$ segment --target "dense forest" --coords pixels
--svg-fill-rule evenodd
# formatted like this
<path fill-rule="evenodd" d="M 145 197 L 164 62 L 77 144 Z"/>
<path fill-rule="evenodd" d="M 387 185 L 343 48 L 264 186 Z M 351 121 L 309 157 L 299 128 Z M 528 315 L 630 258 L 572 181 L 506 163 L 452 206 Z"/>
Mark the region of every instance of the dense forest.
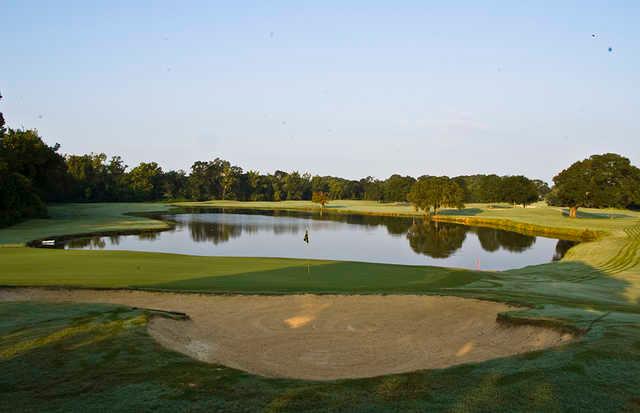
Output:
<path fill-rule="evenodd" d="M 476 175 L 449 177 L 424 176 L 417 178 L 395 174 L 383 180 L 370 177 L 353 180 L 330 176 L 313 176 L 307 173 L 276 171 L 270 175 L 244 169 L 220 158 L 194 162 L 189 171 L 165 171 L 155 162 L 144 162 L 132 168 L 127 167 L 120 156 L 108 157 L 104 154 L 62 155 L 58 144 L 48 146 L 35 130 L 5 128 L 4 118 L 0 112 L 0 228 L 27 218 L 46 216 L 46 202 L 96 202 L 227 199 L 251 201 L 309 200 L 321 193 L 321 199 L 359 199 L 386 202 L 411 202 L 418 208 L 430 212 L 442 207 L 462 207 L 465 203 L 488 202 L 505 202 L 524 205 L 546 198 L 553 204 L 571 206 L 573 211 L 580 207 L 629 207 L 640 203 L 640 171 L 625 158 L 614 154 L 597 155 L 573 165 L 554 178 L 555 186 L 553 190 L 543 181 L 520 176 Z M 589 180 L 581 179 L 589 174 Z"/>

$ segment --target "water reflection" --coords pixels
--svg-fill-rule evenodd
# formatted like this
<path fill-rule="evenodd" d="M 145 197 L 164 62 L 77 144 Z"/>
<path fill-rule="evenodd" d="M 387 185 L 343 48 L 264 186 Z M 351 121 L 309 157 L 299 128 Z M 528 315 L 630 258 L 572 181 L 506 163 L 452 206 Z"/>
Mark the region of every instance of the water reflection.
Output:
<path fill-rule="evenodd" d="M 555 248 L 555 253 L 553 257 L 553 261 L 558 261 L 562 259 L 565 255 L 569 249 L 577 244 L 578 243 L 574 241 L 564 240 L 558 240 L 558 241 Z"/>
<path fill-rule="evenodd" d="M 477 227 L 473 229 L 477 235 L 483 249 L 490 252 L 496 251 L 501 248 L 513 252 L 522 252 L 532 247 L 536 241 L 536 237 L 524 235 L 519 233 L 488 228 Z"/>
<path fill-rule="evenodd" d="M 67 241 L 64 248 L 85 249 L 121 249 L 183 253 L 201 255 L 267 256 L 338 259 L 415 264 L 429 263 L 420 260 L 420 256 L 436 260 L 433 264 L 476 268 L 482 260 L 484 269 L 504 269 L 561 259 L 574 242 L 535 237 L 497 229 L 465 226 L 457 224 L 393 217 L 329 214 L 322 216 L 307 213 L 284 211 L 232 211 L 209 210 L 205 212 L 199 210 L 195 213 L 164 215 L 157 217 L 174 223 L 174 229 L 162 232 L 145 232 L 135 235 L 78 238 Z M 306 245 L 301 241 L 306 230 L 310 233 L 310 244 Z"/>
<path fill-rule="evenodd" d="M 417 253 L 423 254 L 435 258 L 447 258 L 461 248 L 465 240 L 469 228 L 461 225 L 432 222 L 420 222 L 412 224 L 407 233 L 407 236 L 411 249 Z"/>
<path fill-rule="evenodd" d="M 105 238 L 99 237 L 92 237 L 88 238 L 83 238 L 73 239 L 66 242 L 65 246 L 69 248 L 78 249 L 102 249 L 106 247 L 106 242 Z M 107 238 L 111 240 L 112 236 Z M 112 242 L 111 246 L 112 245 L 117 245 Z"/>
<path fill-rule="evenodd" d="M 152 232 L 148 231 L 144 232 L 139 233 L 137 236 L 139 240 L 145 240 L 152 241 L 158 239 L 160 235 L 160 233 L 156 231 Z"/>

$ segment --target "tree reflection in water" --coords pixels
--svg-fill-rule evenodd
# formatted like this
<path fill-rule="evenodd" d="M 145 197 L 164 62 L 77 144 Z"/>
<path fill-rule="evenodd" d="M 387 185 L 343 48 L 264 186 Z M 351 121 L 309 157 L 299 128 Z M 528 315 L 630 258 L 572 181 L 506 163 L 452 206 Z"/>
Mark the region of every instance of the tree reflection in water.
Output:
<path fill-rule="evenodd" d="M 413 223 L 406 234 L 411 247 L 414 252 L 426 255 L 435 258 L 446 258 L 452 255 L 456 251 L 461 248 L 466 238 L 467 228 L 461 225 L 447 224 L 430 221 Z"/>
<path fill-rule="evenodd" d="M 233 238 L 241 237 L 243 228 L 237 225 L 232 225 L 221 223 L 194 221 L 189 221 L 188 226 L 192 240 L 199 242 L 211 242 L 215 245 L 228 241 Z"/>
<path fill-rule="evenodd" d="M 251 211 L 243 210 L 225 211 L 217 209 L 197 210 L 183 211 L 187 214 L 165 215 L 157 217 L 173 222 L 176 227 L 168 232 L 188 231 L 191 240 L 198 243 L 207 242 L 217 245 L 245 235 L 254 235 L 260 232 L 270 232 L 275 235 L 292 235 L 301 234 L 309 227 L 316 231 L 330 230 L 336 225 L 332 222 L 351 224 L 369 230 L 382 227 L 392 237 L 406 237 L 412 250 L 416 253 L 435 258 L 448 258 L 462 248 L 469 232 L 476 235 L 481 248 L 489 253 L 501 250 L 518 253 L 528 250 L 536 244 L 536 237 L 498 229 L 464 226 L 466 225 L 417 219 L 383 216 L 328 214 L 320 215 L 306 212 L 292 211 Z M 102 249 L 109 245 L 114 246 L 120 244 L 120 235 L 98 237 L 85 237 L 66 241 L 66 248 Z M 571 241 L 558 240 L 552 260 L 559 260 L 576 243 Z M 162 232 L 143 232 L 135 236 L 140 240 L 153 241 L 162 237 Z M 271 219 L 266 217 L 274 217 L 279 219 Z"/>
<path fill-rule="evenodd" d="M 65 245 L 70 248 L 81 249 L 102 249 L 106 247 L 106 243 L 105 238 L 97 236 L 93 237 L 88 237 L 75 239 L 67 241 Z"/>
<path fill-rule="evenodd" d="M 496 251 L 500 248 L 512 252 L 522 252 L 532 247 L 535 243 L 537 237 L 520 234 L 515 232 L 513 232 L 489 228 L 477 227 L 472 229 L 477 233 L 480 244 L 485 251 L 492 252 Z"/>
<path fill-rule="evenodd" d="M 558 261 L 562 259 L 565 255 L 569 249 L 577 244 L 578 243 L 574 241 L 564 240 L 558 240 L 558 243 L 556 244 L 555 253 L 552 258 L 553 261 Z"/>
<path fill-rule="evenodd" d="M 468 232 L 475 232 L 484 251 L 493 252 L 502 249 L 512 252 L 522 252 L 532 247 L 535 243 L 536 237 L 521 234 L 497 229 L 465 226 L 458 224 L 427 221 L 414 223 L 409 229 L 407 235 L 411 247 L 415 252 L 427 255 L 433 258 L 447 258 L 461 248 Z"/>
<path fill-rule="evenodd" d="M 156 231 L 152 232 L 150 231 L 141 232 L 138 236 L 139 239 L 142 240 L 152 241 L 157 239 L 160 237 L 160 233 Z"/>

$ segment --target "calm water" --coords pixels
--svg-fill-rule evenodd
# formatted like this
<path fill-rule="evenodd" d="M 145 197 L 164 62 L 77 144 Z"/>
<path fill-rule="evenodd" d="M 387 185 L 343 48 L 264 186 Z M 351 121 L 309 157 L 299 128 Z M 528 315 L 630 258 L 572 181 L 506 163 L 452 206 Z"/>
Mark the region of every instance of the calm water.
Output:
<path fill-rule="evenodd" d="M 176 227 L 168 231 L 132 235 L 80 238 L 66 241 L 64 248 L 80 249 L 131 250 L 213 256 L 240 256 L 310 258 L 425 265 L 501 270 L 548 262 L 562 257 L 573 242 L 549 238 L 528 236 L 508 231 L 444 223 L 438 223 L 394 217 L 327 215 L 323 216 L 291 212 L 213 211 L 203 212 L 162 215 L 161 219 L 173 221 Z M 308 229 L 309 243 L 302 241 Z"/>

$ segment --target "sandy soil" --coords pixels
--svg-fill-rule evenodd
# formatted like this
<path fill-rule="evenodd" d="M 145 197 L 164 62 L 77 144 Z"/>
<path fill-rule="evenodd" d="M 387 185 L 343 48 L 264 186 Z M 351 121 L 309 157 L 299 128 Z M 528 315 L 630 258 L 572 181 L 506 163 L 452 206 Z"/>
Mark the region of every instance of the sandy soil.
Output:
<path fill-rule="evenodd" d="M 0 301 L 34 300 L 60 302 L 68 301 L 109 303 L 187 313 L 191 319 L 187 321 L 153 317 L 148 327 L 150 335 L 164 346 L 202 361 L 221 364 L 264 376 L 320 380 L 365 377 L 437 368 L 507 356 L 550 347 L 570 341 L 574 337 L 549 329 L 531 326 L 506 326 L 496 322 L 497 313 L 514 309 L 505 304 L 453 297 L 425 296 L 328 296 L 306 295 L 268 296 L 224 296 L 124 291 L 18 289 L 0 290 Z"/>

